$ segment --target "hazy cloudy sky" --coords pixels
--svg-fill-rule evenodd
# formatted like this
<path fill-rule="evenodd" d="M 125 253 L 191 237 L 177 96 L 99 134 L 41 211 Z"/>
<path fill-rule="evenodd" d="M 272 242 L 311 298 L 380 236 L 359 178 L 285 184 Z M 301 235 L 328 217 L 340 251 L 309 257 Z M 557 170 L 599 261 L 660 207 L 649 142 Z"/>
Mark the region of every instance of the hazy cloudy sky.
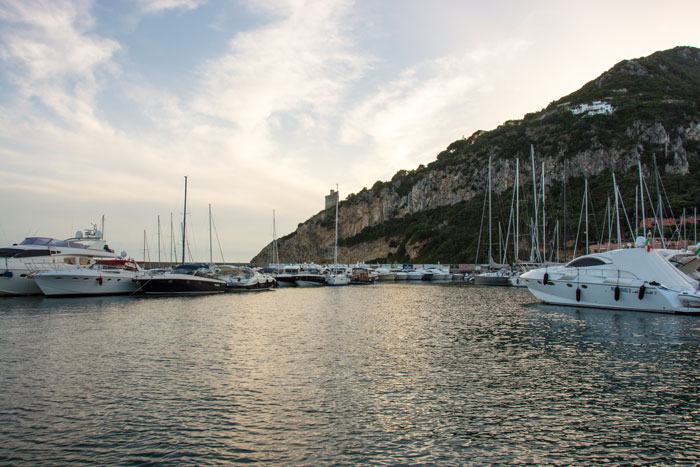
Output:
<path fill-rule="evenodd" d="M 14 243 L 31 234 L 64 238 L 106 216 L 105 234 L 111 245 L 141 260 L 145 229 L 152 260 L 157 257 L 157 219 L 160 214 L 164 248 L 169 249 L 171 212 L 178 231 L 182 213 L 184 175 L 189 175 L 188 233 L 195 259 L 208 259 L 208 203 L 211 207 L 226 261 L 247 261 L 272 239 L 272 210 L 276 210 L 278 237 L 286 234 L 323 208 L 324 197 L 338 182 L 342 198 L 394 173 L 428 163 L 452 141 L 544 107 L 550 102 L 575 90 L 621 60 L 643 56 L 679 45 L 700 46 L 700 1 L 606 1 L 339 0 L 144 0 L 66 1 L 0 0 L 0 243 Z M 221 261 L 215 239 L 215 260 Z"/>

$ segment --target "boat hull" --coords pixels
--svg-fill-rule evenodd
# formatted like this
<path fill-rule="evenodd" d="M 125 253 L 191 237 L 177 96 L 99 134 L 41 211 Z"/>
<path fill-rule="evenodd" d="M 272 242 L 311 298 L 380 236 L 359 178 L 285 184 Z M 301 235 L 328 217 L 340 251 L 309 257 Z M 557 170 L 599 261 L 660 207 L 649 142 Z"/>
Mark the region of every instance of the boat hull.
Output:
<path fill-rule="evenodd" d="M 509 277 L 505 276 L 477 275 L 474 279 L 474 283 L 477 285 L 494 286 L 511 286 L 511 281 L 510 283 Z"/>
<path fill-rule="evenodd" d="M 226 291 L 226 283 L 223 281 L 209 278 L 183 277 L 167 277 L 162 277 L 142 278 L 137 280 L 143 293 L 151 295 L 188 295 L 211 294 L 222 293 Z"/>
<path fill-rule="evenodd" d="M 110 295 L 122 295 L 136 293 L 140 287 L 138 283 L 134 281 L 135 275 L 114 274 L 112 275 L 105 273 L 101 275 L 79 274 L 72 274 L 68 271 L 53 274 L 41 273 L 36 275 L 34 280 L 44 295 L 53 297 L 62 296 L 87 296 Z"/>
<path fill-rule="evenodd" d="M 700 314 L 700 303 L 697 307 L 684 305 L 679 298 L 678 294 L 670 290 L 645 284 L 644 292 L 640 295 L 640 284 L 618 285 L 614 283 L 577 283 L 569 281 L 549 280 L 546 285 L 541 281 L 529 279 L 524 281 L 532 294 L 544 303 L 556 305 L 592 308 L 602 308 L 620 310 L 683 314 Z"/>
<path fill-rule="evenodd" d="M 0 296 L 10 296 L 33 295 L 42 295 L 42 291 L 35 282 L 29 271 L 25 269 L 10 269 L 5 271 L 5 274 L 0 274 Z"/>
<path fill-rule="evenodd" d="M 326 278 L 323 276 L 317 276 L 299 275 L 295 281 L 297 287 L 320 287 L 326 285 Z"/>

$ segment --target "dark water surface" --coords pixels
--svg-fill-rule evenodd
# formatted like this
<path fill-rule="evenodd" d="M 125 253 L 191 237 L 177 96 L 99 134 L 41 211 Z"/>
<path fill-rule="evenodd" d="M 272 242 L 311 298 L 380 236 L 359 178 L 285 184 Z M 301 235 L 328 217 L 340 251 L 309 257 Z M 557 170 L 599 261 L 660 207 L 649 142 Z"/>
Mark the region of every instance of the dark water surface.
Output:
<path fill-rule="evenodd" d="M 194 465 L 257 463 L 264 465 L 407 465 L 524 464 L 693 465 L 700 461 L 700 318 L 554 307 L 537 304 L 526 290 L 450 285 L 377 284 L 373 286 L 312 289 L 285 289 L 257 294 L 177 298 L 124 297 L 71 299 L 20 298 L 0 300 L 0 463 L 15 465 L 123 464 Z"/>

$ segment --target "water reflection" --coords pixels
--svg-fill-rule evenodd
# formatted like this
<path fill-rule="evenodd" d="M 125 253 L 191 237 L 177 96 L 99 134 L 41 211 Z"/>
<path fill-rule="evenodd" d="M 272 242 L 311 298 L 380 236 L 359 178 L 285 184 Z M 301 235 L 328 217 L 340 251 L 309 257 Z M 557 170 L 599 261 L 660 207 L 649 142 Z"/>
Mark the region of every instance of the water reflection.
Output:
<path fill-rule="evenodd" d="M 698 399 L 700 320 L 689 317 L 555 307 L 538 304 L 526 291 L 456 285 L 385 284 L 367 287 L 291 289 L 248 295 L 178 298 L 10 299 L 0 315 L 0 366 L 5 397 L 0 402 L 0 456 L 13 464 L 132 463 L 205 464 L 231 462 L 258 462 L 264 464 L 366 464 L 563 463 L 694 463 L 700 459 L 697 447 L 700 407 Z"/>

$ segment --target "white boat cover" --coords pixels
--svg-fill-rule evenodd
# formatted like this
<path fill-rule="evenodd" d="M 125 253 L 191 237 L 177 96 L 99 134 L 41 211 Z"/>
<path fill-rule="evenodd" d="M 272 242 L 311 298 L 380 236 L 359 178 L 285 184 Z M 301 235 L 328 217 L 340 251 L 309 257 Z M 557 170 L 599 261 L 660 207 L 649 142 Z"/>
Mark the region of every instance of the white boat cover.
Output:
<path fill-rule="evenodd" d="M 596 255 L 609 258 L 620 270 L 627 271 L 633 274 L 639 278 L 648 282 L 655 281 L 669 288 L 673 289 L 695 291 L 698 289 L 698 282 L 692 279 L 680 271 L 675 267 L 658 252 L 654 250 L 647 252 L 645 248 L 630 248 L 614 250 Z"/>

